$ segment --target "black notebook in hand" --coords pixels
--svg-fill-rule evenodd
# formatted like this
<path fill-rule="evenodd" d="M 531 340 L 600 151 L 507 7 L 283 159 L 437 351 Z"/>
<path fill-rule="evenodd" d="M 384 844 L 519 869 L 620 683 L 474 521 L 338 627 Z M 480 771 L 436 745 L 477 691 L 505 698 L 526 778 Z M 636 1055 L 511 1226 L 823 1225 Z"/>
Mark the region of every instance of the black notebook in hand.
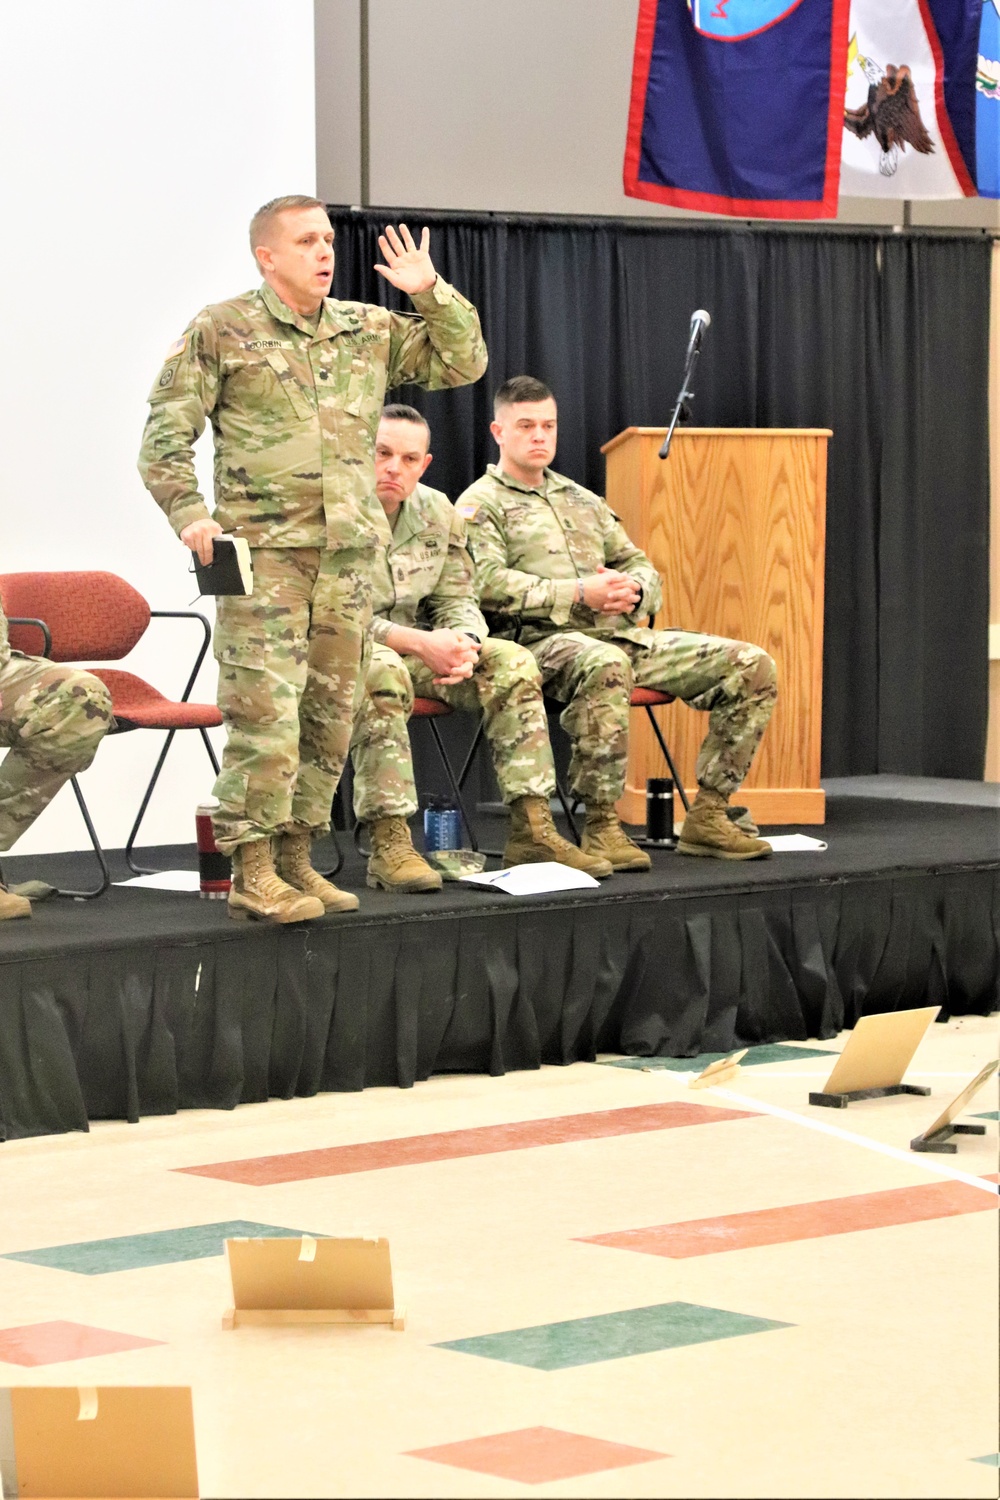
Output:
<path fill-rule="evenodd" d="M 248 543 L 244 538 L 227 535 L 213 537 L 213 562 L 208 565 L 203 565 L 194 553 L 194 567 L 200 595 L 250 595 L 253 590 L 253 576 L 251 554 Z"/>

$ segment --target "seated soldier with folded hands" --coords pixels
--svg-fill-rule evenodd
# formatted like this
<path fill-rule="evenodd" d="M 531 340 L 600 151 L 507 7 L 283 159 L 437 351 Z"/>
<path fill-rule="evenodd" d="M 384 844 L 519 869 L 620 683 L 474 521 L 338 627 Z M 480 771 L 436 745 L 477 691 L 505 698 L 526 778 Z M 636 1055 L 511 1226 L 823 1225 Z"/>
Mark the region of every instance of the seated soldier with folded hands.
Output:
<path fill-rule="evenodd" d="M 557 408 L 549 387 L 530 376 L 510 378 L 497 393 L 491 431 L 499 447 L 499 461 L 461 495 L 455 508 L 466 522 L 480 596 L 486 608 L 506 614 L 519 641 L 530 648 L 547 694 L 566 705 L 560 721 L 572 741 L 571 789 L 587 806 L 582 848 L 621 871 L 649 869 L 649 856 L 623 833 L 615 808 L 625 786 L 630 697 L 633 686 L 659 689 L 709 713 L 709 727 L 696 764 L 698 794 L 682 828 L 678 852 L 732 860 L 754 859 L 772 853 L 745 811 L 735 821 L 728 816 L 728 798 L 742 784 L 777 697 L 775 662 L 764 650 L 750 643 L 676 629 L 651 630 L 642 622 L 661 608 L 661 586 L 657 572 L 601 498 L 549 468 L 557 448 Z"/>
<path fill-rule="evenodd" d="M 355 813 L 369 828 L 371 847 L 367 884 L 406 893 L 439 890 L 442 878 L 413 848 L 408 820 L 417 810 L 408 728 L 414 696 L 435 698 L 455 708 L 482 713 L 502 796 L 511 813 L 511 832 L 504 851 L 505 865 L 553 860 L 602 878 L 612 873 L 607 860 L 585 853 L 556 833 L 549 808 L 555 777 L 538 669 L 530 652 L 512 642 L 491 639 L 474 593 L 472 564 L 465 547 L 464 526 L 446 495 L 419 483 L 431 460 L 428 424 L 415 408 L 396 404 L 384 407 L 375 447 L 376 492 L 392 531 L 392 544 L 377 555 L 373 598 L 373 653 L 352 740 Z"/>

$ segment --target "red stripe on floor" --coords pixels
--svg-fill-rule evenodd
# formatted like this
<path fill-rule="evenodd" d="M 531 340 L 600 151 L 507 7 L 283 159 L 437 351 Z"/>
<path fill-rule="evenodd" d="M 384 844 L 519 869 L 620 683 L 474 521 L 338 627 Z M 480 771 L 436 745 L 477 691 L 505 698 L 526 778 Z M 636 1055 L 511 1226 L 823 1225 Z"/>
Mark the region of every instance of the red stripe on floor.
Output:
<path fill-rule="evenodd" d="M 752 1112 L 679 1102 L 633 1107 L 377 1141 L 176 1169 L 187 1173 L 250 1185 L 268 1185 L 545 1146 L 747 1118 L 761 1118 Z"/>
<path fill-rule="evenodd" d="M 997 1209 L 997 1199 L 977 1188 L 951 1180 L 922 1185 L 638 1229 L 588 1237 L 582 1242 L 672 1258 L 685 1258 L 822 1237 Z"/>

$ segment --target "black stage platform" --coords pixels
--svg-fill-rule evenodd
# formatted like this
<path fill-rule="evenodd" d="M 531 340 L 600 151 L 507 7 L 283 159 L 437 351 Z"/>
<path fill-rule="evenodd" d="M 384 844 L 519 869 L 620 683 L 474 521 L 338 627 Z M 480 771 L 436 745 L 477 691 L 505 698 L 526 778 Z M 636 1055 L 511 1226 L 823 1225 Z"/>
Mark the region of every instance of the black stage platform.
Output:
<path fill-rule="evenodd" d="M 87 1128 L 88 1119 L 119 1118 L 384 1085 L 409 1086 L 435 1072 L 501 1072 L 593 1058 L 597 1051 L 683 1056 L 779 1040 L 831 1037 L 862 1013 L 940 1002 L 948 1013 L 988 1013 L 1000 1006 L 1000 810 L 845 798 L 830 802 L 825 836 L 830 849 L 738 865 L 656 852 L 652 874 L 614 877 L 599 892 L 520 900 L 450 884 L 438 896 L 393 896 L 363 889 L 363 862 L 351 851 L 340 883 L 363 892 L 360 912 L 290 929 L 231 922 L 222 904 L 184 895 L 114 888 L 93 904 L 54 899 L 36 906 L 33 918 L 0 927 L 0 1139 Z M 90 873 L 87 855 L 54 855 L 4 860 L 6 879 L 86 880 Z M 153 850 L 164 867 L 194 866 L 194 850 Z M 502 824 L 492 823 L 483 842 L 502 842 Z"/>

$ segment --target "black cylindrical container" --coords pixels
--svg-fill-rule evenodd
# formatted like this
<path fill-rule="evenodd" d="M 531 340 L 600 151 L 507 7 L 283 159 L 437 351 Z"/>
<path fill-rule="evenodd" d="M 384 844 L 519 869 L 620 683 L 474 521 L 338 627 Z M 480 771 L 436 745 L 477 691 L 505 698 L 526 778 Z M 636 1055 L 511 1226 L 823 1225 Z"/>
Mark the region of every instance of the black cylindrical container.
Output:
<path fill-rule="evenodd" d="M 672 777 L 660 778 L 648 778 L 646 784 L 646 843 L 671 850 L 677 846 L 674 831 L 674 783 Z"/>

